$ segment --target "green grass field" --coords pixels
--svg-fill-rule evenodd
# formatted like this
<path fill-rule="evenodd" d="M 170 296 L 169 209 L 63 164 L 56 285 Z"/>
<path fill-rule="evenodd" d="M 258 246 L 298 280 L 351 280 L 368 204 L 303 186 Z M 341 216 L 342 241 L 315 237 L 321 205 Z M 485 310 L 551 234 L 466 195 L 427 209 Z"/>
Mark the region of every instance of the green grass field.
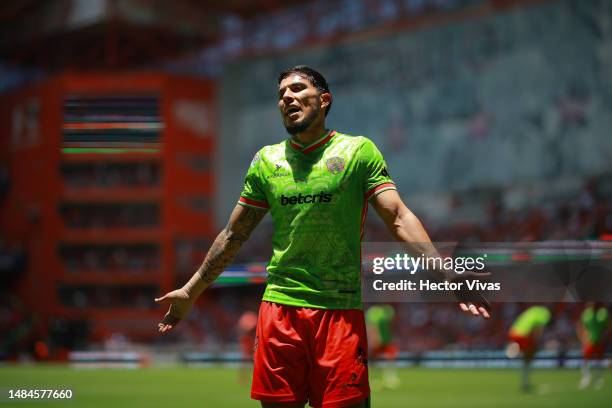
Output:
<path fill-rule="evenodd" d="M 67 407 L 103 407 L 107 408 L 136 407 L 258 407 L 258 403 L 249 399 L 249 389 L 238 382 L 238 370 L 225 368 L 193 368 L 181 367 L 132 370 L 76 370 L 65 367 L 53 366 L 5 367 L 0 367 L 0 407 L 16 407 L 20 408 L 48 406 Z M 518 391 L 518 373 L 511 370 L 450 370 L 428 369 L 403 369 L 398 372 L 402 381 L 398 389 L 374 392 L 371 406 L 375 408 L 410 407 L 422 408 L 439 407 L 501 408 L 506 407 L 609 407 L 612 400 L 612 377 L 608 372 L 605 387 L 600 390 L 578 391 L 577 386 L 580 372 L 573 370 L 536 370 L 532 378 L 536 389 L 530 394 L 523 394 Z M 6 391 L 10 388 L 56 388 L 71 389 L 74 395 L 72 400 L 58 401 L 22 401 L 8 400 Z M 371 373 L 372 382 L 380 378 L 380 372 L 374 368 Z"/>

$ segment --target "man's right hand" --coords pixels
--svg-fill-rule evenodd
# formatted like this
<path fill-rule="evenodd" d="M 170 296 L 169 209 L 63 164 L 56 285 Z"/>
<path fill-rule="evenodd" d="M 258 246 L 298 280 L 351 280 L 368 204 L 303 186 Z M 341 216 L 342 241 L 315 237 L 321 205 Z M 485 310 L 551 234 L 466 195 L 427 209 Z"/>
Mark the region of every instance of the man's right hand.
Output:
<path fill-rule="evenodd" d="M 172 329 L 187 315 L 198 296 L 215 280 L 232 261 L 243 242 L 247 240 L 253 230 L 265 215 L 267 210 L 252 208 L 237 204 L 232 212 L 227 226 L 218 234 L 210 248 L 202 264 L 187 283 L 181 288 L 170 292 L 159 298 L 155 299 L 156 304 L 170 304 L 168 311 L 158 326 L 158 330 L 162 334 Z"/>
<path fill-rule="evenodd" d="M 178 324 L 189 312 L 193 304 L 195 299 L 191 299 L 185 290 L 182 288 L 169 292 L 160 298 L 156 298 L 155 301 L 158 304 L 169 304 L 170 306 L 164 317 L 158 325 L 158 331 L 162 334 L 170 330 Z"/>

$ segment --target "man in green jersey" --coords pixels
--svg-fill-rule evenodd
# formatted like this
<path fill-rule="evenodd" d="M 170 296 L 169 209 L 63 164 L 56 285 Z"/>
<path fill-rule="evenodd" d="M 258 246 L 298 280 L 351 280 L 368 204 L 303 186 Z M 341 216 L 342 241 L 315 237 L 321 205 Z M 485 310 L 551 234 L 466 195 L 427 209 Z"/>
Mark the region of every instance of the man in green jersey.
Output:
<path fill-rule="evenodd" d="M 603 385 L 603 375 L 604 367 L 603 360 L 608 332 L 609 320 L 609 314 L 607 309 L 603 303 L 599 302 L 590 302 L 582 313 L 580 320 L 577 325 L 578 336 L 583 346 L 583 358 L 582 377 L 578 387 L 585 390 L 592 382 L 596 388 L 601 388 Z M 593 365 L 594 376 L 591 375 L 591 365 Z"/>
<path fill-rule="evenodd" d="M 280 73 L 278 87 L 278 105 L 285 128 L 291 137 L 277 144 L 263 147 L 255 155 L 247 172 L 243 190 L 226 226 L 214 241 L 201 266 L 183 287 L 166 294 L 155 301 L 171 306 L 158 327 L 161 334 L 171 330 L 186 315 L 201 292 L 208 287 L 232 260 L 242 244 L 267 212 L 271 213 L 274 226 L 273 254 L 268 266 L 268 281 L 258 319 L 253 381 L 251 397 L 260 400 L 263 407 L 302 407 L 306 402 L 315 407 L 365 407 L 368 403 L 367 340 L 361 301 L 360 272 L 360 245 L 368 203 L 372 204 L 396 238 L 406 243 L 410 251 L 430 257 L 439 256 L 418 219 L 402 202 L 380 152 L 370 140 L 362 136 L 351 136 L 325 128 L 325 118 L 332 104 L 332 95 L 325 79 L 320 73 L 306 66 L 297 66 Z M 486 301 L 478 292 L 461 292 L 461 310 L 477 316 L 490 317 Z M 451 281 L 459 278 L 453 270 L 439 270 L 440 278 Z"/>
<path fill-rule="evenodd" d="M 509 336 L 511 342 L 508 347 L 508 355 L 513 356 L 522 353 L 522 357 L 523 363 L 521 373 L 521 387 L 523 391 L 530 391 L 532 387 L 529 379 L 530 373 L 530 365 L 537 350 L 538 343 L 543 333 L 543 329 L 551 320 L 551 314 L 548 308 L 543 306 L 532 306 L 523 311 L 516 319 L 510 329 Z"/>

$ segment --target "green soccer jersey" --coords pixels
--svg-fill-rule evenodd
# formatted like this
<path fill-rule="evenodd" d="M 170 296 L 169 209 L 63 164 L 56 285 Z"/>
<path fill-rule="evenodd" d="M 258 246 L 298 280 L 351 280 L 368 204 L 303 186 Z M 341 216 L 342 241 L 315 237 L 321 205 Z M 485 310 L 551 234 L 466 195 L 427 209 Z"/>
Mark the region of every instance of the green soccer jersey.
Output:
<path fill-rule="evenodd" d="M 380 152 L 370 140 L 361 136 L 351 136 L 332 131 L 306 147 L 292 139 L 262 148 L 254 157 L 247 173 L 239 204 L 269 210 L 274 224 L 273 254 L 268 266 L 268 282 L 262 300 L 289 305 L 330 309 L 350 309 L 361 308 L 361 242 L 368 200 L 383 191 L 395 188 Z"/>
<path fill-rule="evenodd" d="M 366 313 L 366 321 L 368 325 L 375 327 L 380 339 L 381 345 L 387 345 L 391 343 L 393 334 L 392 325 L 395 314 L 393 307 L 389 305 L 374 305 L 369 308 Z"/>
<path fill-rule="evenodd" d="M 535 329 L 546 326 L 549 322 L 551 318 L 551 314 L 547 307 L 539 306 L 532 306 L 527 309 L 518 316 L 511 328 L 511 332 L 523 336 L 529 336 Z"/>
<path fill-rule="evenodd" d="M 583 312 L 581 316 L 581 320 L 587 333 L 588 338 L 590 343 L 598 343 L 603 337 L 607 329 L 608 323 L 608 310 L 604 307 L 600 307 L 596 311 L 594 307 L 588 307 Z"/>

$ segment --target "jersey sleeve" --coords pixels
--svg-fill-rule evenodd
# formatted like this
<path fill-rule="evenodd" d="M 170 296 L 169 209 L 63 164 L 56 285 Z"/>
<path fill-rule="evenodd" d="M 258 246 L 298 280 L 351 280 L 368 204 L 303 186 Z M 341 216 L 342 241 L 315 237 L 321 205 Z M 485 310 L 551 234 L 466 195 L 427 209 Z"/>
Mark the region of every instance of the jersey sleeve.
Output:
<path fill-rule="evenodd" d="M 263 187 L 263 179 L 261 175 L 261 150 L 255 154 L 245 177 L 244 186 L 237 204 L 244 206 L 262 209 L 269 209 L 269 207 Z"/>
<path fill-rule="evenodd" d="M 365 141 L 360 150 L 360 158 L 365 174 L 364 173 L 363 189 L 366 200 L 368 200 L 384 191 L 391 190 L 396 190 L 395 184 L 389 174 L 384 158 L 374 143 L 365 137 Z"/>
<path fill-rule="evenodd" d="M 581 322 L 584 326 L 588 325 L 589 320 L 589 316 L 590 312 L 589 308 L 586 308 L 581 314 Z"/>

